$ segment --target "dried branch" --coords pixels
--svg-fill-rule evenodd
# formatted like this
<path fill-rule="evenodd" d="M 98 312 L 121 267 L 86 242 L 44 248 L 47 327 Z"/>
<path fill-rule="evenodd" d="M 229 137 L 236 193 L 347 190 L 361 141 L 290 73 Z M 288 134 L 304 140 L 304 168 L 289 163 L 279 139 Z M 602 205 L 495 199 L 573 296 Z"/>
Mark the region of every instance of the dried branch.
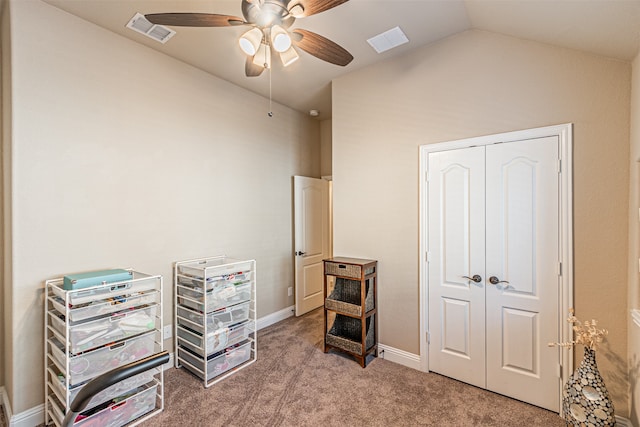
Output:
<path fill-rule="evenodd" d="M 605 329 L 597 329 L 597 322 L 594 318 L 590 321 L 581 322 L 575 315 L 575 310 L 571 307 L 569 310 L 570 315 L 567 319 L 567 322 L 571 324 L 574 332 L 575 338 L 574 340 L 567 342 L 551 343 L 547 344 L 551 347 L 559 346 L 560 347 L 572 347 L 576 344 L 582 344 L 587 348 L 595 351 L 598 345 L 604 341 L 605 337 L 609 332 Z"/>

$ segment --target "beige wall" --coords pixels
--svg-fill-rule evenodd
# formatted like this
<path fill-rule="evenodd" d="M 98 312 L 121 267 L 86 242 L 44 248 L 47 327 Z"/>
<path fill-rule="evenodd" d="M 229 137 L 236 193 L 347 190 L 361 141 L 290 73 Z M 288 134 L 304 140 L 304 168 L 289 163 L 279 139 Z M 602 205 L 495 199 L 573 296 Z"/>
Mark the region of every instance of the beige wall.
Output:
<path fill-rule="evenodd" d="M 575 306 L 578 316 L 584 319 L 596 318 L 610 330 L 609 347 L 599 353 L 598 360 L 620 416 L 628 412 L 626 373 L 624 368 L 627 351 L 627 269 L 628 223 L 630 64 L 574 51 L 485 32 L 468 31 L 414 51 L 402 57 L 354 72 L 333 82 L 334 255 L 379 259 L 379 337 L 382 344 L 419 354 L 419 216 L 418 195 L 419 145 L 564 123 L 574 123 L 574 190 Z"/>
<path fill-rule="evenodd" d="M 321 153 L 320 157 L 321 165 L 321 176 L 331 176 L 332 172 L 332 119 L 328 119 L 320 122 L 320 139 Z"/>
<path fill-rule="evenodd" d="M 630 174 L 629 197 L 629 276 L 628 309 L 640 309 L 640 286 L 638 270 L 640 251 L 639 211 L 640 203 L 640 54 L 633 61 L 632 68 L 631 115 L 630 132 Z M 631 395 L 630 400 L 630 418 L 635 425 L 640 425 L 640 326 L 635 324 L 631 318 L 629 324 L 629 378 Z"/>
<path fill-rule="evenodd" d="M 12 1 L 13 83 L 13 274 L 11 299 L 13 348 L 12 384 L 8 384 L 14 414 L 33 407 L 43 402 L 42 307 L 43 281 L 66 273 L 121 266 L 164 275 L 166 325 L 172 322 L 172 263 L 177 260 L 222 254 L 257 259 L 258 316 L 264 316 L 294 304 L 286 289 L 292 285 L 292 175 L 320 176 L 319 123 L 280 105 L 273 106 L 274 118 L 267 117 L 263 98 L 77 18 L 39 1 Z"/>

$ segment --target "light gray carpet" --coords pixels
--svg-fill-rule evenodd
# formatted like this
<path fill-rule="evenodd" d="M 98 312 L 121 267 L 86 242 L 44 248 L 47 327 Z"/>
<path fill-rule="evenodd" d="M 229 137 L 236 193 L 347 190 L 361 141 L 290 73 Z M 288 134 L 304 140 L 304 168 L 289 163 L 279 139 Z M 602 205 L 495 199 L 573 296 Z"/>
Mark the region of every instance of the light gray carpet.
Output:
<path fill-rule="evenodd" d="M 257 362 L 208 389 L 204 388 L 202 382 L 183 369 L 169 369 L 165 375 L 165 411 L 143 423 L 143 427 L 184 425 L 195 426 L 487 426 L 565 426 L 564 422 L 557 414 L 432 373 L 424 373 L 378 358 L 371 361 L 365 369 L 349 357 L 333 352 L 326 354 L 322 352 L 323 314 L 321 309 L 299 318 L 291 318 L 259 331 Z"/>

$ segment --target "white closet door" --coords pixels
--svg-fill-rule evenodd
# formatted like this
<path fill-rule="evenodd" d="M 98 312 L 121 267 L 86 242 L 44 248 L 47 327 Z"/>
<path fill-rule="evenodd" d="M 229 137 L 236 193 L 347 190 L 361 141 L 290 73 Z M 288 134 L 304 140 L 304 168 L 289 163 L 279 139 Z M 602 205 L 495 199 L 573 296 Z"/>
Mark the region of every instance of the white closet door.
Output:
<path fill-rule="evenodd" d="M 430 332 L 429 361 L 431 370 L 480 387 L 485 387 L 485 283 L 484 279 L 485 229 L 484 207 L 485 187 L 485 171 L 484 146 L 429 154 L 428 161 L 429 178 L 428 182 L 429 206 L 428 240 L 429 248 L 429 316 Z M 477 283 L 462 276 L 473 277 L 475 274 L 481 277 Z"/>
<path fill-rule="evenodd" d="M 548 342 L 557 341 L 558 331 L 560 237 L 559 212 L 559 142 L 556 136 L 432 153 L 428 157 L 428 235 L 429 323 L 430 327 L 429 370 L 555 411 L 559 409 L 559 363 L 557 350 L 547 347 Z M 479 282 L 462 278 L 480 276 Z"/>
<path fill-rule="evenodd" d="M 558 350 L 546 346 L 548 342 L 556 341 L 558 336 L 559 252 L 559 143 L 557 136 L 486 146 L 486 273 L 487 389 L 556 411 L 559 404 Z M 491 276 L 506 283 L 491 284 Z"/>

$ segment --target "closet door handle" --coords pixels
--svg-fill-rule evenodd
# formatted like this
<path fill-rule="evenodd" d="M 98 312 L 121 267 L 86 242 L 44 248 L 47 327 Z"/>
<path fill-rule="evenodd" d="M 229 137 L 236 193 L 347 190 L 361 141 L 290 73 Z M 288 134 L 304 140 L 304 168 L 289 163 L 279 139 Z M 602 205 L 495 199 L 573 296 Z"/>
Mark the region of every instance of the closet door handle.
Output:
<path fill-rule="evenodd" d="M 296 251 L 295 255 L 300 256 L 307 254 L 305 253 L 307 252 L 300 251 Z"/>
<path fill-rule="evenodd" d="M 476 274 L 472 277 L 466 276 L 462 276 L 462 277 L 472 281 L 476 283 L 480 283 L 482 281 L 482 277 L 481 276 Z"/>
<path fill-rule="evenodd" d="M 489 282 L 494 285 L 496 285 L 500 283 L 510 283 L 507 281 L 503 281 L 499 280 L 496 276 L 492 276 L 489 278 Z"/>

